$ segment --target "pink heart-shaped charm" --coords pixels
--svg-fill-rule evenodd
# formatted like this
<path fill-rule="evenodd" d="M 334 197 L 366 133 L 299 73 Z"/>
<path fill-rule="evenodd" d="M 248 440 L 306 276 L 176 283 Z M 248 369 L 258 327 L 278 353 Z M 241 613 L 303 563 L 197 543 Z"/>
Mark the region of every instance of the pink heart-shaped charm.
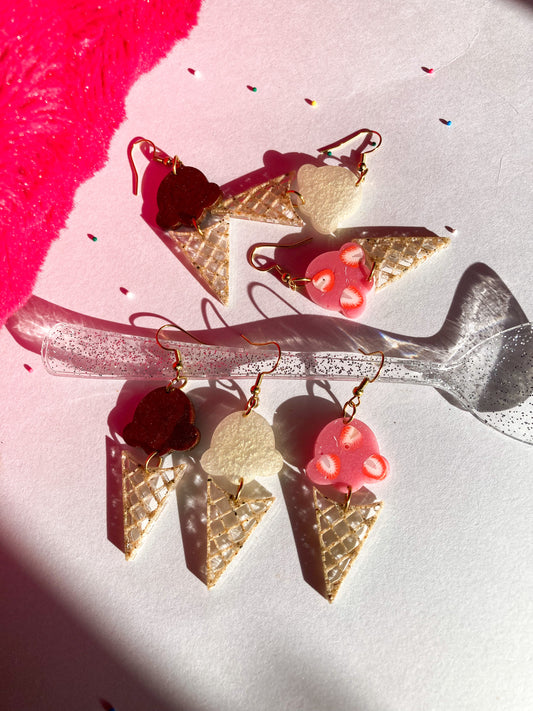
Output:
<path fill-rule="evenodd" d="M 341 417 L 325 426 L 316 439 L 313 458 L 306 467 L 306 474 L 315 485 L 330 485 L 342 492 L 355 491 L 364 485 L 372 481 L 384 479 L 389 472 L 389 464 L 386 458 L 380 454 L 377 441 L 371 429 L 361 421 L 354 419 L 347 425 Z"/>
<path fill-rule="evenodd" d="M 306 291 L 310 299 L 315 303 L 327 309 L 339 312 L 351 319 L 355 319 L 364 311 L 367 295 L 373 288 L 373 281 L 369 279 L 370 271 L 365 262 L 365 254 L 360 245 L 354 242 L 345 244 L 337 251 L 331 251 L 323 253 L 311 261 L 306 271 L 305 277 L 310 280 L 306 285 Z"/>

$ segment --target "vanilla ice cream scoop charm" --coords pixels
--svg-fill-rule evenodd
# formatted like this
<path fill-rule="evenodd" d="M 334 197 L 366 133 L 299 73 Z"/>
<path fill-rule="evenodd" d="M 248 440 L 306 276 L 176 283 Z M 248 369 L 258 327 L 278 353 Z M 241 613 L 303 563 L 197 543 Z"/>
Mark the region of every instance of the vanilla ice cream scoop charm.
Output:
<path fill-rule="evenodd" d="M 331 156 L 333 149 L 343 146 L 360 136 L 367 135 L 359 153 L 360 157 L 354 172 L 349 167 L 328 165 L 320 166 L 305 164 L 298 170 L 293 190 L 288 191 L 296 194 L 300 199 L 294 204 L 302 218 L 320 234 L 331 234 L 356 211 L 360 198 L 360 190 L 368 170 L 365 160 L 365 155 L 375 150 L 381 145 L 382 139 L 378 132 L 367 129 L 362 129 L 337 142 L 318 149 L 320 153 Z M 374 141 L 374 136 L 378 137 L 379 141 Z M 363 150 L 369 145 L 370 150 Z"/>
<path fill-rule="evenodd" d="M 259 401 L 260 386 L 264 375 L 273 372 L 279 363 L 282 351 L 276 342 L 268 342 L 278 348 L 278 357 L 272 369 L 260 373 L 251 389 L 251 396 L 244 411 L 237 411 L 225 417 L 218 425 L 213 434 L 210 447 L 201 458 L 201 465 L 208 475 L 207 490 L 207 558 L 206 579 L 207 587 L 212 588 L 233 558 L 237 555 L 250 534 L 274 501 L 274 497 L 254 480 L 258 476 L 272 476 L 279 473 L 283 465 L 282 455 L 276 450 L 273 430 L 269 423 L 255 411 Z M 269 345 L 263 343 L 251 345 Z M 257 493 L 259 487 L 262 491 Z"/>

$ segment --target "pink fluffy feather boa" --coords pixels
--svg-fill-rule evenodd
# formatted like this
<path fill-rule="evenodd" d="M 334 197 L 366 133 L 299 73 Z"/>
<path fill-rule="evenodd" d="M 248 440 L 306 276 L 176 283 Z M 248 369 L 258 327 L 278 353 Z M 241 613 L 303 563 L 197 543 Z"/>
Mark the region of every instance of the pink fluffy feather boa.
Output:
<path fill-rule="evenodd" d="M 3 2 L 0 6 L 0 324 L 30 296 L 39 269 L 51 243 L 65 223 L 72 206 L 75 189 L 103 166 L 112 134 L 124 117 L 124 100 L 132 84 L 140 74 L 151 69 L 195 24 L 201 0 L 56 0 L 14 0 L 14 4 Z"/>

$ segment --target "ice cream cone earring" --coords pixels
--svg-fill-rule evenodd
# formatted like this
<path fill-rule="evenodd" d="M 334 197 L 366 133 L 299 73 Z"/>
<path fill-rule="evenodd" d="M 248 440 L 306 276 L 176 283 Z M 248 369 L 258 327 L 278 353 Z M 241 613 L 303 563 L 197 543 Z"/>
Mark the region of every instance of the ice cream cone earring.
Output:
<path fill-rule="evenodd" d="M 371 429 L 363 422 L 354 418 L 364 388 L 378 377 L 384 362 L 384 355 L 380 352 L 381 360 L 377 372 L 371 379 L 366 377 L 353 389 L 352 396 L 344 405 L 342 415 L 328 424 L 319 434 L 315 442 L 314 457 L 306 466 L 306 474 L 314 485 L 313 491 L 327 599 L 332 602 L 376 519 L 382 507 L 382 502 L 374 500 L 354 504 L 353 495 L 364 485 L 384 479 L 389 472 L 389 463 L 379 451 L 378 443 Z M 326 486 L 344 494 L 344 503 L 339 503 L 322 493 L 316 486 Z M 377 353 L 365 354 L 371 356 Z"/>
<path fill-rule="evenodd" d="M 150 160 L 161 164 L 170 169 L 159 185 L 157 192 L 158 212 L 156 218 L 157 225 L 167 233 L 169 237 L 179 248 L 182 255 L 191 265 L 198 276 L 225 306 L 229 300 L 229 220 L 223 216 L 214 217 L 213 208 L 222 200 L 222 193 L 218 185 L 209 181 L 201 171 L 191 166 L 185 166 L 177 156 L 170 157 L 149 140 L 142 137 L 131 142 L 128 151 L 128 155 L 133 174 L 134 181 L 133 192 L 137 195 L 138 177 L 132 155 L 133 148 L 138 145 L 148 145 L 151 149 Z"/>
<path fill-rule="evenodd" d="M 161 348 L 175 352 L 174 368 L 176 375 L 167 385 L 150 391 L 138 404 L 132 421 L 123 429 L 123 438 L 129 446 L 142 448 L 148 456 L 144 463 L 127 450 L 122 453 L 124 532 L 124 550 L 127 561 L 133 557 L 144 540 L 146 535 L 163 509 L 171 492 L 179 482 L 186 467 L 184 463 L 168 468 L 161 468 L 162 457 L 173 451 L 187 451 L 197 445 L 201 435 L 195 424 L 195 415 L 193 405 L 182 390 L 188 381 L 181 374 L 183 364 L 180 352 L 176 349 L 161 345 L 160 334 L 163 329 L 174 324 L 165 324 L 156 332 L 156 341 Z"/>
<path fill-rule="evenodd" d="M 376 131 L 361 129 L 338 141 L 318 149 L 318 152 L 329 158 L 334 158 L 333 151 L 359 138 L 358 161 L 352 165 L 339 159 L 342 165 L 322 165 L 304 164 L 297 172 L 293 171 L 246 190 L 239 194 L 223 198 L 212 209 L 213 213 L 241 219 L 262 221 L 301 227 L 307 222 L 319 234 L 331 234 L 357 209 L 362 185 L 368 172 L 365 156 L 381 146 L 381 135 Z"/>
<path fill-rule="evenodd" d="M 248 252 L 247 261 L 256 271 L 277 273 L 282 283 L 294 290 L 303 288 L 311 301 L 326 309 L 338 312 L 350 319 L 356 319 L 362 314 L 371 295 L 388 285 L 418 266 L 433 254 L 449 244 L 450 239 L 429 234 L 423 236 L 409 235 L 366 237 L 356 241 L 347 242 L 337 249 L 325 252 L 315 257 L 307 266 L 302 276 L 295 276 L 275 261 L 267 260 L 257 251 L 268 248 L 283 249 L 294 248 L 309 242 L 311 237 L 290 244 L 260 243 L 253 245 Z"/>
<path fill-rule="evenodd" d="M 273 430 L 269 423 L 255 411 L 259 403 L 260 388 L 263 377 L 276 369 L 281 355 L 280 346 L 274 342 L 251 344 L 258 346 L 273 344 L 278 348 L 278 357 L 272 368 L 259 374 L 251 390 L 251 395 L 244 411 L 237 411 L 224 418 L 215 429 L 210 447 L 201 457 L 201 465 L 208 475 L 207 490 L 207 568 L 206 581 L 208 589 L 213 586 L 242 547 L 252 531 L 270 507 L 274 499 L 264 488 L 264 495 L 253 494 L 252 490 L 258 487 L 255 476 L 272 476 L 278 473 L 284 464 L 281 455 L 276 449 Z"/>

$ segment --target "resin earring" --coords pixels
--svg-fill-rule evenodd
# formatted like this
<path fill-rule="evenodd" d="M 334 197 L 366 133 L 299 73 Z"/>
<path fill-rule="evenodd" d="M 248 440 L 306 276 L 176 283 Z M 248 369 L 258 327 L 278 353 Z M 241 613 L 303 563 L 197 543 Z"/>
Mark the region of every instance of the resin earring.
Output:
<path fill-rule="evenodd" d="M 294 248 L 309 242 L 309 238 L 290 244 L 258 243 L 249 249 L 247 259 L 251 267 L 262 272 L 276 272 L 283 283 L 294 291 L 303 286 L 307 295 L 314 303 L 327 309 L 339 312 L 348 318 L 355 319 L 364 311 L 368 297 L 373 290 L 379 290 L 397 280 L 418 266 L 435 253 L 449 244 L 449 238 L 429 234 L 421 236 L 398 236 L 366 237 L 343 244 L 340 248 L 322 253 L 313 259 L 306 268 L 303 276 L 293 276 L 282 266 L 274 262 L 257 263 L 258 250 L 265 248 Z"/>
<path fill-rule="evenodd" d="M 367 129 L 361 129 L 336 142 L 318 149 L 319 154 L 332 158 L 334 150 L 346 145 L 361 136 L 366 136 L 360 150 L 358 163 L 353 168 L 342 166 L 303 164 L 296 173 L 294 171 L 262 183 L 234 196 L 225 197 L 213 207 L 213 212 L 222 215 L 226 214 L 236 218 L 262 221 L 295 226 L 303 226 L 306 222 L 317 232 L 323 234 L 332 234 L 342 222 L 356 210 L 360 196 L 360 188 L 368 171 L 365 159 L 365 155 L 375 150 L 381 145 L 382 139 L 378 132 Z M 296 196 L 297 200 L 292 201 L 292 195 Z"/>
<path fill-rule="evenodd" d="M 238 553 L 253 530 L 270 507 L 275 498 L 269 492 L 261 488 L 265 495 L 252 494 L 252 489 L 257 489 L 256 476 L 272 476 L 278 473 L 284 464 L 281 455 L 276 449 L 274 435 L 271 425 L 255 411 L 259 403 L 260 388 L 263 377 L 276 369 L 281 356 L 280 345 L 274 342 L 252 343 L 246 339 L 253 346 L 275 345 L 278 350 L 277 360 L 271 369 L 260 373 L 251 389 L 251 395 L 244 410 L 231 413 L 220 422 L 214 431 L 210 447 L 201 457 L 201 465 L 208 475 L 207 486 L 207 562 L 206 581 L 208 589 L 213 587 L 229 564 Z"/>
<path fill-rule="evenodd" d="M 276 271 L 283 283 L 293 290 L 303 286 L 309 298 L 318 305 L 329 310 L 337 311 L 352 319 L 358 318 L 365 309 L 367 296 L 374 288 L 373 274 L 375 269 L 375 262 L 370 268 L 366 262 L 366 254 L 359 244 L 353 242 L 345 244 L 338 250 L 325 252 L 311 261 L 302 277 L 294 277 L 276 263 L 268 263 L 261 266 L 256 263 L 255 256 L 258 249 L 266 247 L 295 247 L 309 241 L 309 238 L 289 245 L 277 245 L 269 243 L 260 243 L 250 249 L 247 256 L 249 264 L 258 271 Z"/>
<path fill-rule="evenodd" d="M 161 344 L 158 336 L 164 328 L 171 326 L 183 330 L 173 324 L 165 324 L 156 332 L 156 341 L 161 348 L 175 352 L 174 368 L 176 375 L 166 386 L 157 388 L 146 394 L 137 406 L 132 420 L 124 429 L 122 435 L 126 443 L 133 447 L 141 447 L 148 456 L 143 464 L 132 453 L 126 450 L 122 454 L 124 537 L 124 550 L 127 561 L 134 556 L 156 519 L 162 511 L 171 492 L 175 488 L 182 476 L 186 467 L 184 463 L 168 468 L 161 468 L 162 457 L 173 451 L 188 451 L 197 445 L 201 435 L 195 424 L 195 415 L 193 405 L 183 391 L 187 381 L 181 373 L 183 366 L 181 355 L 177 349 L 167 347 Z M 150 464 L 156 456 L 159 460 L 157 466 L 150 468 Z"/>
<path fill-rule="evenodd" d="M 219 186 L 209 181 L 200 170 L 183 164 L 176 155 L 172 159 L 148 139 L 138 138 L 129 145 L 128 154 L 134 178 L 133 192 L 137 195 L 138 177 L 132 155 L 133 148 L 140 144 L 147 144 L 153 149 L 149 159 L 166 166 L 170 170 L 160 183 L 157 192 L 158 212 L 156 218 L 156 222 L 179 248 L 182 254 L 205 284 L 223 304 L 227 305 L 229 298 L 229 220 L 224 217 L 214 217 L 213 208 L 223 197 Z"/>
<path fill-rule="evenodd" d="M 323 428 L 315 442 L 313 459 L 306 466 L 306 475 L 314 485 L 313 492 L 327 599 L 332 602 L 384 505 L 368 491 L 363 501 L 354 503 L 357 491 L 367 483 L 384 479 L 389 472 L 389 462 L 379 451 L 377 440 L 370 427 L 358 419 L 354 419 L 364 388 L 379 377 L 384 361 L 383 352 L 364 354 L 371 356 L 379 353 L 381 360 L 376 374 L 370 380 L 367 376 L 353 389 L 352 396 L 344 405 L 341 417 L 334 420 Z M 345 495 L 344 502 L 340 503 L 322 493 L 316 486 L 328 486 Z"/>

